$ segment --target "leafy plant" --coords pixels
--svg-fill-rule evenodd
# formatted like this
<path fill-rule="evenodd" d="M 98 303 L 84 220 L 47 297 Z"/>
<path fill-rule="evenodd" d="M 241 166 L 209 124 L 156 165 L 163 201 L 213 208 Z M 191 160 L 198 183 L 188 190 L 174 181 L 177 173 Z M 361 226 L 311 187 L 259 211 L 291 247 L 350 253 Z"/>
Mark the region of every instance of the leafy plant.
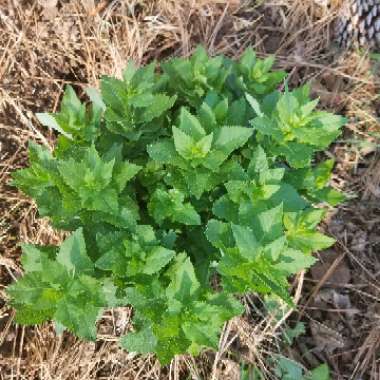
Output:
<path fill-rule="evenodd" d="M 331 380 L 328 364 L 322 364 L 310 371 L 306 371 L 304 367 L 300 363 L 282 356 L 277 356 L 272 359 L 270 364 L 273 368 L 275 378 L 279 380 Z M 268 378 L 256 366 L 250 365 L 242 365 L 241 367 L 240 376 L 241 380 L 263 380 Z"/>
<path fill-rule="evenodd" d="M 59 113 L 37 115 L 43 124 L 60 132 L 54 152 L 38 144 L 30 143 L 30 166 L 14 173 L 14 184 L 37 201 L 40 217 L 49 217 L 53 226 L 72 233 L 59 247 L 24 245 L 22 260 L 26 275 L 7 289 L 19 323 L 34 324 L 53 319 L 60 330 L 67 329 L 84 339 L 96 339 L 96 324 L 104 309 L 132 304 L 134 311 L 134 330 L 120 339 L 121 345 L 130 351 L 142 353 L 155 352 L 162 363 L 168 363 L 174 355 L 187 352 L 196 355 L 205 347 L 217 347 L 221 328 L 227 320 L 242 313 L 243 307 L 235 296 L 250 291 L 276 295 L 291 305 L 287 277 L 315 263 L 311 252 L 330 246 L 335 241 L 315 230 L 324 215 L 323 202 L 335 204 L 343 197 L 327 185 L 334 162 L 328 161 L 312 166 L 313 153 L 327 147 L 337 137 L 344 122 L 343 118 L 316 109 L 317 101 L 310 101 L 308 86 L 284 93 L 276 90 L 286 73 L 272 71 L 273 59 L 259 60 L 249 48 L 238 62 L 222 57 L 209 58 L 203 48 L 199 48 L 190 59 L 176 58 L 163 63 L 159 74 L 154 63 L 140 69 L 129 63 L 121 79 L 104 77 L 101 82 L 101 95 L 94 89 L 87 90 L 91 103 L 82 104 L 71 87 L 67 86 Z"/>
<path fill-rule="evenodd" d="M 294 361 L 284 357 L 279 357 L 277 360 L 277 364 L 275 370 L 276 374 L 280 380 L 330 380 L 330 372 L 328 366 L 325 364 L 320 365 L 311 371 L 304 374 L 304 368 L 298 363 Z"/>

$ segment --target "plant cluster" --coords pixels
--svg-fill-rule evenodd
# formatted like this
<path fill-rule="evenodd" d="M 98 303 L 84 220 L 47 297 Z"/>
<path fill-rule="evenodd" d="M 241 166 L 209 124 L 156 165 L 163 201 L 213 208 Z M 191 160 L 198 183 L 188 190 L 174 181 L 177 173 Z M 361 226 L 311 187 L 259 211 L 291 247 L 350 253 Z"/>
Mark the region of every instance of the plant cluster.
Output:
<path fill-rule="evenodd" d="M 132 305 L 134 310 L 134 328 L 119 340 L 127 350 L 140 353 L 156 353 L 161 363 L 168 363 L 175 354 L 186 353 L 196 355 L 205 347 L 217 347 L 221 328 L 227 320 L 242 313 L 243 307 L 236 296 L 249 292 L 276 295 L 291 305 L 287 277 L 315 263 L 311 252 L 330 246 L 334 241 L 316 230 L 324 215 L 323 204 L 335 205 L 344 198 L 328 185 L 333 163 L 329 160 L 313 165 L 313 154 L 328 147 L 340 133 L 344 121 L 342 117 L 316 110 L 317 100 L 310 101 L 308 85 L 294 90 L 277 90 L 287 74 L 272 70 L 273 58 L 258 59 L 249 48 L 237 62 L 222 56 L 210 58 L 201 47 L 189 58 L 175 58 L 161 64 L 158 71 L 155 62 L 139 69 L 129 62 L 122 79 L 102 77 L 100 93 L 93 89 L 86 90 L 91 102 L 82 104 L 71 87 L 67 87 L 58 113 L 37 115 L 43 124 L 60 132 L 54 151 L 34 143 L 30 144 L 30 166 L 13 173 L 14 184 L 36 200 L 40 217 L 49 217 L 54 227 L 71 233 L 60 247 L 52 246 L 23 245 L 22 264 L 26 274 L 7 289 L 19 323 L 36 324 L 53 319 L 59 332 L 66 329 L 84 339 L 96 340 L 96 324 L 105 309 L 120 306 Z"/>

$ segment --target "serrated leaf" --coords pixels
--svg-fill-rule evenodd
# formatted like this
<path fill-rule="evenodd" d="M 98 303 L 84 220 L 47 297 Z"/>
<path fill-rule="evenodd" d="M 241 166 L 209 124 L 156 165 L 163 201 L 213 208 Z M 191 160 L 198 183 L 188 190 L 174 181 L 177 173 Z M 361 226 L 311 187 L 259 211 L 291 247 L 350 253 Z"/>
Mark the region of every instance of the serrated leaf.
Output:
<path fill-rule="evenodd" d="M 252 227 L 254 231 L 260 242 L 268 243 L 274 240 L 279 238 L 283 233 L 283 220 L 282 222 L 283 214 L 283 205 L 282 203 L 277 206 L 269 210 L 259 213 L 252 221 Z"/>
<path fill-rule="evenodd" d="M 232 234 L 230 225 L 228 223 L 224 223 L 215 219 L 212 219 L 208 222 L 205 234 L 209 242 L 216 247 L 222 249 L 226 247 L 232 247 L 234 244 L 234 239 Z"/>
<path fill-rule="evenodd" d="M 21 260 L 23 268 L 26 273 L 31 272 L 35 272 L 42 271 L 44 266 L 44 261 L 50 258 L 54 258 L 56 253 L 56 247 L 43 247 L 37 246 L 30 244 L 21 244 L 22 251 L 22 255 Z"/>
<path fill-rule="evenodd" d="M 271 200 L 274 204 L 283 203 L 284 211 L 289 212 L 301 210 L 305 208 L 309 204 L 299 194 L 294 187 L 286 183 L 282 183 L 277 191 L 272 195 Z"/>
<path fill-rule="evenodd" d="M 241 255 L 246 258 L 250 260 L 254 260 L 261 252 L 260 245 L 253 232 L 251 228 L 244 226 L 236 225 L 231 223 L 231 226 L 234 238 L 239 249 Z"/>
<path fill-rule="evenodd" d="M 128 61 L 126 66 L 122 73 L 124 81 L 129 84 L 134 76 L 138 69 L 136 65 L 135 65 L 133 61 Z"/>
<path fill-rule="evenodd" d="M 187 257 L 185 253 L 180 253 L 176 258 L 174 263 L 170 269 L 168 273 L 171 280 L 169 285 L 166 290 L 166 295 L 170 298 L 175 298 L 180 301 L 184 301 L 192 297 L 199 288 L 200 284 L 196 277 L 193 265 L 191 262 L 189 257 Z"/>
<path fill-rule="evenodd" d="M 168 139 L 163 139 L 161 140 L 148 146 L 147 149 L 149 156 L 155 161 L 162 164 L 171 163 L 173 162 L 173 160 L 177 154 L 174 142 Z"/>
<path fill-rule="evenodd" d="M 332 206 L 336 206 L 346 200 L 346 196 L 342 193 L 335 189 L 331 187 L 325 187 L 325 188 L 318 190 L 312 191 L 311 190 L 309 194 L 313 200 L 316 200 L 320 202 L 325 202 L 331 205 Z"/>
<path fill-rule="evenodd" d="M 127 162 L 123 162 L 115 167 L 115 173 L 113 177 L 118 187 L 118 191 L 121 192 L 124 188 L 125 187 L 127 182 L 137 175 L 136 174 L 143 168 L 141 166 L 131 163 Z"/>
<path fill-rule="evenodd" d="M 323 234 L 318 232 L 306 231 L 297 231 L 297 233 L 293 235 L 288 235 L 288 240 L 291 246 L 304 252 L 307 253 L 320 250 L 325 249 L 331 246 L 335 243 L 335 240 Z"/>
<path fill-rule="evenodd" d="M 66 138 L 71 139 L 74 137 L 69 133 L 63 130 L 57 122 L 55 118 L 52 114 L 46 113 L 36 113 L 36 116 L 40 123 L 44 126 L 52 129 L 58 132 L 66 137 Z"/>
<path fill-rule="evenodd" d="M 162 94 L 156 94 L 153 98 L 149 105 L 147 105 L 141 118 L 139 121 L 142 122 L 149 122 L 156 118 L 160 116 L 166 111 L 171 108 L 172 108 L 176 100 L 176 96 L 169 97 L 169 96 Z"/>
<path fill-rule="evenodd" d="M 57 261 L 67 268 L 68 271 L 75 273 L 92 273 L 94 267 L 92 262 L 86 252 L 86 247 L 82 229 L 81 228 L 74 232 L 71 236 L 66 239 L 62 244 L 57 255 Z"/>
<path fill-rule="evenodd" d="M 203 347 L 208 347 L 212 348 L 217 349 L 218 343 L 218 339 L 219 327 L 212 329 L 212 326 L 207 325 L 202 322 L 198 323 L 197 324 L 193 322 L 187 323 L 185 322 L 182 326 L 185 335 L 192 343 L 187 351 L 192 355 L 199 355 Z"/>
<path fill-rule="evenodd" d="M 252 108 L 255 112 L 258 117 L 263 117 L 264 115 L 262 111 L 259 103 L 254 97 L 247 93 L 245 95 L 248 102 Z"/>
<path fill-rule="evenodd" d="M 281 254 L 279 258 L 280 261 L 274 267 L 278 269 L 286 272 L 288 275 L 297 273 L 301 270 L 311 267 L 316 261 L 314 257 L 308 254 L 305 254 L 301 251 L 289 248 L 284 250 Z"/>
<path fill-rule="evenodd" d="M 135 332 L 130 332 L 126 335 L 122 337 L 119 342 L 121 346 L 130 352 L 136 352 L 142 354 L 146 354 L 152 352 L 154 352 L 157 344 L 157 339 L 152 331 L 151 327 L 147 326 L 139 331 Z"/>
<path fill-rule="evenodd" d="M 242 127 L 236 127 L 232 126 L 230 127 L 224 126 L 226 127 L 222 127 L 216 131 L 215 136 L 214 144 L 215 148 L 220 150 L 228 155 L 232 152 L 238 148 L 242 147 L 248 140 L 252 136 L 253 130 L 248 128 Z"/>
<path fill-rule="evenodd" d="M 68 302 L 64 301 L 58 304 L 57 309 L 54 315 L 55 320 L 60 323 L 68 329 L 73 332 L 79 337 L 89 340 L 95 341 L 96 337 L 96 328 L 95 324 L 98 318 L 99 318 L 100 310 L 97 306 L 87 305 L 85 307 L 67 303 Z"/>
<path fill-rule="evenodd" d="M 275 275 L 275 274 L 264 271 L 261 272 L 257 270 L 253 270 L 254 278 L 257 281 L 261 282 L 267 289 L 263 288 L 263 291 L 267 293 L 273 293 L 277 295 L 281 298 L 291 306 L 293 306 L 293 301 L 289 295 L 288 291 L 281 282 L 279 282 Z"/>
<path fill-rule="evenodd" d="M 199 215 L 191 204 L 184 202 L 184 194 L 177 190 L 173 189 L 167 192 L 160 190 L 156 190 L 151 199 L 148 205 L 148 210 L 158 223 L 160 223 L 167 218 L 187 225 L 200 225 L 201 220 Z"/>
<path fill-rule="evenodd" d="M 258 146 L 254 151 L 250 162 L 248 168 L 247 172 L 250 178 L 254 178 L 254 174 L 266 171 L 269 169 L 267 156 L 264 150 L 261 146 Z"/>
<path fill-rule="evenodd" d="M 238 214 L 239 206 L 235 204 L 226 196 L 223 196 L 214 202 L 212 209 L 213 214 L 217 217 L 221 219 L 223 219 L 230 222 L 237 223 L 238 219 Z"/>
<path fill-rule="evenodd" d="M 54 319 L 79 336 L 85 339 L 92 340 L 96 340 L 96 321 L 100 318 L 103 308 L 106 303 L 104 296 L 103 287 L 101 283 L 95 278 L 86 275 L 82 275 L 71 282 L 63 297 L 58 301 Z"/>
<path fill-rule="evenodd" d="M 173 214 L 173 218 L 179 222 L 183 223 L 187 225 L 200 225 L 201 223 L 201 219 L 199 215 L 194 208 L 190 203 L 186 203 L 188 204 L 184 204 L 181 208 L 176 210 Z"/>
<path fill-rule="evenodd" d="M 311 146 L 297 143 L 293 142 L 290 142 L 285 145 L 283 145 L 273 148 L 275 154 L 286 156 L 285 157 L 290 166 L 294 168 L 302 168 L 310 165 L 311 160 L 314 150 Z"/>
<path fill-rule="evenodd" d="M 158 272 L 165 266 L 170 262 L 175 255 L 175 251 L 167 249 L 163 247 L 155 247 L 147 256 L 143 270 L 143 273 L 150 275 Z"/>
<path fill-rule="evenodd" d="M 181 108 L 180 118 L 180 122 L 179 126 L 180 130 L 189 136 L 196 141 L 197 141 L 203 138 L 206 134 L 204 129 L 201 125 L 198 119 L 184 108 Z"/>
<path fill-rule="evenodd" d="M 50 319 L 54 311 L 47 309 L 37 310 L 30 306 L 22 305 L 24 306 L 18 306 L 17 311 L 15 317 L 15 322 L 22 325 L 33 325 L 40 324 Z"/>
<path fill-rule="evenodd" d="M 184 158 L 189 160 L 192 156 L 192 150 L 195 144 L 195 142 L 192 137 L 191 137 L 176 127 L 174 125 L 172 128 L 175 148 L 178 153 Z"/>
<path fill-rule="evenodd" d="M 283 136 L 276 122 L 272 119 L 265 115 L 263 116 L 254 118 L 250 123 L 253 128 L 258 131 L 263 135 L 266 136 L 270 136 L 276 139 L 277 140 L 281 140 Z"/>
<path fill-rule="evenodd" d="M 102 99 L 101 95 L 97 89 L 92 87 L 87 87 L 85 90 L 86 94 L 88 95 L 93 104 L 97 107 L 102 111 L 105 111 L 106 107 L 106 106 Z"/>
<path fill-rule="evenodd" d="M 242 97 L 238 99 L 234 101 L 233 101 L 229 107 L 229 111 L 225 122 L 228 125 L 246 125 L 248 120 L 247 111 L 248 107 L 244 97 Z"/>
<path fill-rule="evenodd" d="M 280 236 L 280 237 L 265 245 L 264 250 L 264 254 L 268 256 L 274 261 L 276 261 L 283 250 L 285 246 L 286 241 L 286 237 L 284 236 Z"/>
<path fill-rule="evenodd" d="M 197 142 L 195 146 L 197 151 L 196 152 L 196 157 L 202 158 L 206 156 L 209 151 L 210 151 L 213 139 L 213 133 L 210 134 L 205 136 Z"/>
<path fill-rule="evenodd" d="M 217 123 L 214 113 L 209 105 L 205 102 L 203 102 L 198 112 L 198 117 L 199 121 L 205 130 L 205 131 L 210 132 L 214 129 Z"/>

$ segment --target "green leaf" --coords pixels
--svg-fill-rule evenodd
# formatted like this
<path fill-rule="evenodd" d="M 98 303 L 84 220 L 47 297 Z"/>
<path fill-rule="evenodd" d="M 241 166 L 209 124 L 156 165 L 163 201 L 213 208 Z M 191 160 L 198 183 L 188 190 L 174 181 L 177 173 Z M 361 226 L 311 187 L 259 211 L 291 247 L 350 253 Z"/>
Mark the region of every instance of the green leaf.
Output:
<path fill-rule="evenodd" d="M 58 123 L 53 115 L 48 113 L 36 113 L 36 116 L 39 122 L 44 126 L 48 128 L 50 128 L 58 132 L 63 135 L 69 139 L 72 139 L 73 137 L 70 133 L 66 132 Z"/>
<path fill-rule="evenodd" d="M 102 112 L 105 111 L 106 107 L 106 106 L 101 97 L 101 95 L 97 89 L 96 88 L 88 87 L 85 90 L 86 93 L 94 105 L 102 111 Z"/>
<path fill-rule="evenodd" d="M 29 195 L 39 199 L 45 195 L 47 190 L 55 187 L 54 176 L 56 172 L 56 162 L 53 158 L 48 148 L 44 147 L 33 142 L 29 142 L 29 146 L 30 168 L 22 169 L 12 173 L 13 185 L 17 186 Z"/>
<path fill-rule="evenodd" d="M 153 97 L 151 102 L 147 105 L 145 110 L 141 117 L 140 122 L 149 122 L 157 118 L 163 114 L 168 110 L 173 107 L 176 100 L 176 96 L 169 97 L 169 96 L 162 94 L 158 94 Z"/>
<path fill-rule="evenodd" d="M 198 111 L 198 119 L 201 125 L 203 125 L 206 131 L 211 132 L 215 127 L 217 123 L 216 118 L 213 111 L 209 105 L 205 102 L 204 101 Z"/>
<path fill-rule="evenodd" d="M 283 250 L 285 246 L 286 241 L 286 237 L 283 235 L 269 243 L 265 245 L 264 250 L 264 254 L 268 257 L 269 257 L 274 261 L 276 261 L 280 255 Z"/>
<path fill-rule="evenodd" d="M 215 219 L 212 219 L 208 222 L 205 234 L 209 242 L 217 248 L 223 249 L 226 247 L 232 247 L 234 244 L 234 240 L 233 236 L 231 232 L 231 228 L 229 224 L 221 222 Z"/>
<path fill-rule="evenodd" d="M 136 352 L 142 354 L 146 354 L 155 351 L 157 343 L 157 339 L 152 331 L 151 327 L 147 326 L 139 331 L 135 332 L 130 332 L 126 335 L 122 337 L 119 342 L 122 347 L 130 352 Z"/>
<path fill-rule="evenodd" d="M 256 55 L 252 48 L 250 47 L 245 50 L 240 59 L 240 63 L 242 67 L 246 69 L 247 73 L 253 67 L 256 62 Z"/>
<path fill-rule="evenodd" d="M 147 150 L 150 157 L 155 161 L 159 163 L 166 164 L 174 163 L 172 162 L 176 159 L 175 157 L 177 154 L 176 150 L 175 145 L 171 140 L 165 139 L 161 140 L 148 146 Z"/>
<path fill-rule="evenodd" d="M 87 195 L 87 191 L 92 190 L 98 191 L 102 190 L 111 182 L 114 160 L 105 163 L 100 157 L 94 146 L 93 146 L 86 151 L 83 162 L 77 162 L 77 160 L 71 159 L 65 161 L 61 161 L 58 166 L 58 169 L 66 184 L 86 198 Z"/>
<path fill-rule="evenodd" d="M 291 246 L 302 251 L 306 253 L 325 249 L 331 246 L 335 243 L 335 240 L 323 234 L 318 232 L 304 231 L 298 231 L 297 233 L 293 234 L 287 236 Z"/>
<path fill-rule="evenodd" d="M 195 146 L 196 148 L 196 157 L 202 158 L 206 156 L 209 151 L 210 151 L 213 139 L 213 133 L 207 135 L 198 141 Z M 193 154 L 194 156 L 194 151 Z"/>
<path fill-rule="evenodd" d="M 284 211 L 289 212 L 301 210 L 305 208 L 308 204 L 305 199 L 300 196 L 293 186 L 286 183 L 282 183 L 279 189 L 272 195 L 271 200 L 274 204 L 283 203 Z"/>
<path fill-rule="evenodd" d="M 330 380 L 330 373 L 327 364 L 321 364 L 321 365 L 311 371 L 310 376 L 309 374 L 306 378 L 306 380 Z"/>
<path fill-rule="evenodd" d="M 269 136 L 273 138 L 278 141 L 280 141 L 284 138 L 282 133 L 277 123 L 272 119 L 267 116 L 260 116 L 262 117 L 257 117 L 252 120 L 251 119 L 251 124 L 253 128 L 253 129 L 257 130 L 261 134 L 265 136 Z"/>
<path fill-rule="evenodd" d="M 259 241 L 264 243 L 268 243 L 281 237 L 283 233 L 283 224 L 282 220 L 283 216 L 283 205 L 282 203 L 277 206 L 269 210 L 259 213 L 252 221 L 252 227 L 255 233 L 255 235 L 259 237 Z"/>
<path fill-rule="evenodd" d="M 238 219 L 238 206 L 231 201 L 227 196 L 223 196 L 216 200 L 213 205 L 212 210 L 213 214 L 219 218 L 223 219 L 230 222 L 237 223 Z"/>
<path fill-rule="evenodd" d="M 245 95 L 248 102 L 252 108 L 255 112 L 258 117 L 263 117 L 264 115 L 261 109 L 259 102 L 253 97 L 250 94 L 246 93 Z"/>
<path fill-rule="evenodd" d="M 170 250 L 163 247 L 155 247 L 148 255 L 143 269 L 143 273 L 150 275 L 158 272 L 172 260 L 175 255 L 175 251 Z"/>
<path fill-rule="evenodd" d="M 278 146 L 273 148 L 273 152 L 276 154 L 285 156 L 286 159 L 290 166 L 294 168 L 302 168 L 310 165 L 313 152 L 314 152 L 314 148 L 308 145 L 305 145 L 293 142 L 290 142 L 285 145 Z"/>
<path fill-rule="evenodd" d="M 335 189 L 331 187 L 325 187 L 325 188 L 318 190 L 312 191 L 309 193 L 312 199 L 325 202 L 331 205 L 332 206 L 336 206 L 345 201 L 346 200 L 346 196 L 342 193 Z"/>
<path fill-rule="evenodd" d="M 42 271 L 44 267 L 44 263 L 47 259 L 55 257 L 56 253 L 56 247 L 47 247 L 37 246 L 29 244 L 21 244 L 22 251 L 22 255 L 21 260 L 25 273 Z"/>
<path fill-rule="evenodd" d="M 168 298 L 175 298 L 180 301 L 184 301 L 190 298 L 195 295 L 199 288 L 200 284 L 196 277 L 194 269 L 189 257 L 187 257 L 185 253 L 180 253 L 176 258 L 174 263 L 167 274 L 170 278 L 170 283 L 166 290 L 166 294 Z"/>
<path fill-rule="evenodd" d="M 189 136 L 193 139 L 197 141 L 201 139 L 206 135 L 205 131 L 196 117 L 189 113 L 186 109 L 187 108 L 181 108 L 180 119 L 180 123 L 179 127 L 181 131 Z"/>
<path fill-rule="evenodd" d="M 289 275 L 297 273 L 303 269 L 311 267 L 316 261 L 314 257 L 295 249 L 289 248 L 284 250 L 281 254 L 279 258 L 279 263 L 274 266 L 278 269 L 284 271 Z"/>
<path fill-rule="evenodd" d="M 199 215 L 194 208 L 190 203 L 186 203 L 188 204 L 184 204 L 181 208 L 177 209 L 173 215 L 173 218 L 177 221 L 184 224 L 189 225 L 199 225 L 201 224 L 201 220 Z"/>
<path fill-rule="evenodd" d="M 232 224 L 231 226 L 234 238 L 239 249 L 241 255 L 246 258 L 252 260 L 261 252 L 260 245 L 255 236 L 252 230 L 248 227 Z"/>
<path fill-rule="evenodd" d="M 248 128 L 242 127 L 236 127 L 232 126 L 230 127 L 224 126 L 226 127 L 222 127 L 216 131 L 214 143 L 215 148 L 220 150 L 227 155 L 228 155 L 238 148 L 242 147 L 248 140 L 252 136 L 253 130 Z"/>
<path fill-rule="evenodd" d="M 50 319 L 53 311 L 48 309 L 36 310 L 32 307 L 23 305 L 18 307 L 15 318 L 15 322 L 22 325 L 32 325 L 41 324 Z"/>
<path fill-rule="evenodd" d="M 314 170 L 315 184 L 319 190 L 324 187 L 328 184 L 328 183 L 330 179 L 332 170 L 334 166 L 334 160 L 330 159 L 331 160 L 326 160 L 317 165 L 317 166 Z"/>
<path fill-rule="evenodd" d="M 297 322 L 295 326 L 292 328 L 286 328 L 286 329 L 283 334 L 286 344 L 291 345 L 292 345 L 294 340 L 299 337 L 306 333 L 305 327 L 305 323 L 301 322 Z"/>
<path fill-rule="evenodd" d="M 176 150 L 183 158 L 188 159 L 192 158 L 192 150 L 195 144 L 195 142 L 192 137 L 191 137 L 184 132 L 174 126 L 172 128 L 175 148 Z"/>
<path fill-rule="evenodd" d="M 99 318 L 100 310 L 98 307 L 90 305 L 84 305 L 80 306 L 75 304 L 71 304 L 64 301 L 58 304 L 57 309 L 54 316 L 55 320 L 57 321 L 74 333 L 79 337 L 85 339 L 95 341 L 96 337 L 96 328 L 95 324 L 98 318 Z"/>
<path fill-rule="evenodd" d="M 304 210 L 301 212 L 289 212 L 284 215 L 284 224 L 287 229 L 292 233 L 296 234 L 299 230 L 303 231 L 308 230 L 315 229 L 322 219 L 326 213 L 326 210 L 320 209 L 309 208 Z"/>
<path fill-rule="evenodd" d="M 254 174 L 262 172 L 268 171 L 269 168 L 268 163 L 267 156 L 264 150 L 261 146 L 258 146 L 253 153 L 251 160 L 248 167 L 248 171 L 247 171 L 251 179 L 252 177 L 253 179 Z"/>
<path fill-rule="evenodd" d="M 67 270 L 71 272 L 88 273 L 92 273 L 94 265 L 89 257 L 86 252 L 86 247 L 82 229 L 81 228 L 73 232 L 71 236 L 66 239 L 62 244 L 57 255 L 57 261 L 67 268 Z"/>
<path fill-rule="evenodd" d="M 127 182 L 131 180 L 142 168 L 141 166 L 131 163 L 127 162 L 123 162 L 115 167 L 115 173 L 113 177 L 117 185 L 119 193 L 120 192 L 125 188 Z"/>
<path fill-rule="evenodd" d="M 150 213 L 157 222 L 160 223 L 164 220 L 167 219 L 188 225 L 199 225 L 202 223 L 199 215 L 191 204 L 184 202 L 184 195 L 180 191 L 173 189 L 167 192 L 158 189 L 152 196 L 148 205 L 148 209 Z"/>
<path fill-rule="evenodd" d="M 282 356 L 279 356 L 277 363 L 276 369 L 275 371 L 277 376 L 282 380 L 303 380 L 303 369 L 301 365 L 294 361 Z"/>

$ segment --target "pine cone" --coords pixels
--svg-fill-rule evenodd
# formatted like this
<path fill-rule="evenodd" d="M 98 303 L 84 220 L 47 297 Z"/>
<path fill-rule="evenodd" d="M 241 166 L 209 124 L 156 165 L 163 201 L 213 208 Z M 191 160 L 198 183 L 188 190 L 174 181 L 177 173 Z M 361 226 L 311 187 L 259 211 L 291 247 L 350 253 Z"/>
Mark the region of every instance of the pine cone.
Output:
<path fill-rule="evenodd" d="M 339 15 L 336 29 L 337 37 L 340 46 L 347 47 L 351 45 L 354 45 L 374 47 L 380 49 L 380 0 L 346 0 Z"/>

